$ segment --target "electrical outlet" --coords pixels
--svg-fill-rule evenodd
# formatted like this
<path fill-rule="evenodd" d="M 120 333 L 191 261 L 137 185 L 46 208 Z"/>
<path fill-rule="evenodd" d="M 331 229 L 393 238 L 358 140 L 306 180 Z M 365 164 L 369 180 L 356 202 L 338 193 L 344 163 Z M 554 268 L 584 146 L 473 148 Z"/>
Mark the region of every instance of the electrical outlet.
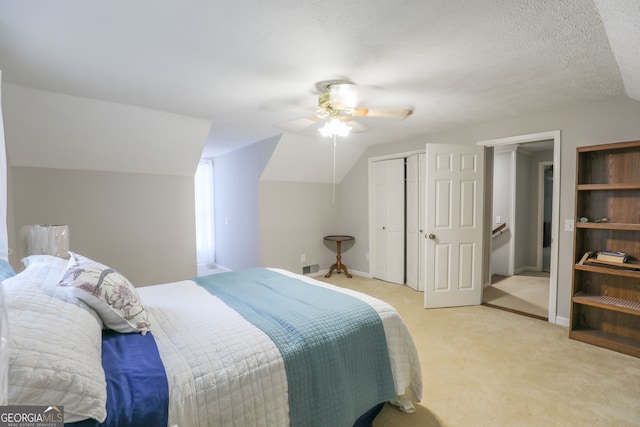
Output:
<path fill-rule="evenodd" d="M 501 216 L 496 216 L 495 222 L 496 224 L 500 224 L 501 222 Z"/>
<path fill-rule="evenodd" d="M 305 262 L 306 260 L 306 256 L 305 254 L 301 254 L 300 256 L 300 260 L 301 262 Z"/>

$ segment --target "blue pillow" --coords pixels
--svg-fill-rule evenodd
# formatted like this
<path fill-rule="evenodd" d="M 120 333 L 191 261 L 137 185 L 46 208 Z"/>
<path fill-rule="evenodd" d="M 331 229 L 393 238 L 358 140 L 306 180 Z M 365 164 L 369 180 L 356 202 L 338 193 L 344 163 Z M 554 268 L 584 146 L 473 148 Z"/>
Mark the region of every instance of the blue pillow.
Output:
<path fill-rule="evenodd" d="M 15 276 L 15 272 L 7 260 L 0 259 L 0 281 Z"/>

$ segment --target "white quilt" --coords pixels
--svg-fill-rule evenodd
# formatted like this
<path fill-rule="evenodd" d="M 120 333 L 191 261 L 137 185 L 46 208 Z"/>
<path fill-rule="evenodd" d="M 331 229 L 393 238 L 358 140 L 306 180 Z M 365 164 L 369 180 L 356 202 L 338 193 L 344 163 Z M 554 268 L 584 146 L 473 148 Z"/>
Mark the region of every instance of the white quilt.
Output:
<path fill-rule="evenodd" d="M 76 300 L 68 294 L 66 289 L 56 286 L 66 268 L 67 260 L 53 257 L 44 259 L 34 256 L 24 272 L 6 280 L 2 284 L 7 306 L 9 325 L 9 363 L 8 384 L 9 388 L 8 405 L 63 405 L 65 412 L 65 423 L 89 418 L 93 418 L 102 422 L 106 417 L 106 381 L 101 361 L 102 323 L 95 313 L 81 301 Z"/>
<path fill-rule="evenodd" d="M 276 346 L 268 336 L 207 291 L 190 280 L 138 289 L 139 294 L 151 317 L 152 331 L 167 373 L 170 392 L 169 426 L 193 427 L 202 426 L 289 426 L 287 384 L 284 362 Z M 420 401 L 422 392 L 421 373 L 416 349 L 406 326 L 394 308 L 382 301 L 360 293 L 336 287 L 282 270 L 274 270 L 283 274 L 298 278 L 314 285 L 330 288 L 356 297 L 370 304 L 379 314 L 382 320 L 390 352 L 390 361 L 400 405 Z"/>

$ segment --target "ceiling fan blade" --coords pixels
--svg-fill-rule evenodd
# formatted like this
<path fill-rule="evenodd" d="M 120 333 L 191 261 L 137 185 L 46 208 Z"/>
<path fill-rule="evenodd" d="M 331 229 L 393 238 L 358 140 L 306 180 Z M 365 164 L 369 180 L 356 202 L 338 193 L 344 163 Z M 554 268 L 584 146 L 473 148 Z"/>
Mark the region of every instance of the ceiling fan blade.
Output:
<path fill-rule="evenodd" d="M 301 132 L 307 128 L 315 124 L 322 119 L 316 116 L 311 116 L 299 119 L 298 119 L 280 124 L 275 126 L 283 130 L 291 132 Z"/>
<path fill-rule="evenodd" d="M 373 108 L 369 109 L 365 108 L 355 108 L 355 115 L 359 117 L 377 118 L 392 119 L 401 120 L 413 114 L 413 109 L 387 109 Z"/>
<path fill-rule="evenodd" d="M 370 128 L 367 126 L 357 121 L 352 118 L 345 118 L 343 119 L 346 124 L 351 127 L 351 132 L 357 133 L 362 132 L 368 131 Z"/>

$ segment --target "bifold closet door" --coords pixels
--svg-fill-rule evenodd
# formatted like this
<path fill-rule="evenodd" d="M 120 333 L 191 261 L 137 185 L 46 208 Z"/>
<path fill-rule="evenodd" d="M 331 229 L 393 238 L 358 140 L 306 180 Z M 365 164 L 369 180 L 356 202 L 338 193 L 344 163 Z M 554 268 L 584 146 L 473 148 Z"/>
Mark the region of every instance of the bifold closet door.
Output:
<path fill-rule="evenodd" d="M 406 158 L 406 284 L 415 290 L 424 291 L 424 268 L 425 262 L 424 253 L 425 247 L 424 228 L 425 154 L 421 153 L 410 156 Z"/>
<path fill-rule="evenodd" d="M 405 171 L 405 160 L 403 158 L 373 162 L 373 204 L 374 244 L 373 276 L 386 281 L 402 284 L 405 282 Z"/>

